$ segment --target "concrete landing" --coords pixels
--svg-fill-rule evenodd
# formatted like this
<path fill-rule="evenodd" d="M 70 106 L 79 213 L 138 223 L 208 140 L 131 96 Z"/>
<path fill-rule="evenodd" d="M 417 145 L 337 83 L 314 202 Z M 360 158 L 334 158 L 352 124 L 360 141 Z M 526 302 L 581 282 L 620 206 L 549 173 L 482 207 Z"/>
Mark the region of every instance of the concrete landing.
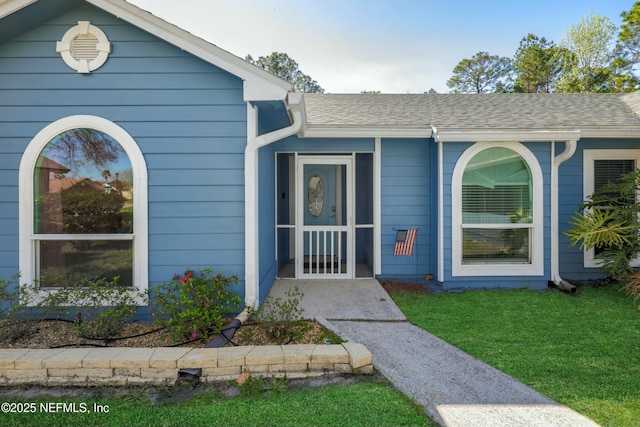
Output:
<path fill-rule="evenodd" d="M 305 309 L 303 316 L 307 318 L 315 318 L 322 317 L 329 320 L 347 320 L 404 321 L 408 320 L 376 279 L 339 280 L 302 280 L 280 279 L 275 281 L 269 293 L 269 297 L 275 299 L 279 297 L 285 299 L 285 292 L 297 286 L 304 295 L 300 303 L 301 307 Z"/>

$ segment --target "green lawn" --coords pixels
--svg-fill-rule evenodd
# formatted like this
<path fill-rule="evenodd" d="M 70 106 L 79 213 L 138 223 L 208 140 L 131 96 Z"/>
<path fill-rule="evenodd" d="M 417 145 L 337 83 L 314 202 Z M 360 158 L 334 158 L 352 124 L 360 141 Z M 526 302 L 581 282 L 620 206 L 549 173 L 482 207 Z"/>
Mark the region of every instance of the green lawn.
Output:
<path fill-rule="evenodd" d="M 151 426 L 155 427 L 172 426 L 355 426 L 435 426 L 419 406 L 410 400 L 385 380 L 361 378 L 356 384 L 331 385 L 314 388 L 273 391 L 247 394 L 232 398 L 223 398 L 219 392 L 207 392 L 186 400 L 178 399 L 165 400 L 160 403 L 151 402 L 145 394 L 134 392 L 124 397 L 85 398 L 43 397 L 36 399 L 0 399 L 5 402 L 36 404 L 36 413 L 0 413 L 0 425 L 45 427 L 43 426 Z M 76 410 L 81 411 L 85 408 L 93 412 L 94 403 L 108 409 L 108 413 L 47 413 L 41 410 L 40 404 L 49 404 L 59 402 L 76 403 Z"/>
<path fill-rule="evenodd" d="M 640 315 L 630 298 L 613 288 L 582 287 L 576 297 L 557 291 L 499 290 L 436 294 L 393 293 L 392 297 L 411 322 L 516 378 L 555 400 L 564 404 L 606 426 L 630 426 L 640 424 Z"/>

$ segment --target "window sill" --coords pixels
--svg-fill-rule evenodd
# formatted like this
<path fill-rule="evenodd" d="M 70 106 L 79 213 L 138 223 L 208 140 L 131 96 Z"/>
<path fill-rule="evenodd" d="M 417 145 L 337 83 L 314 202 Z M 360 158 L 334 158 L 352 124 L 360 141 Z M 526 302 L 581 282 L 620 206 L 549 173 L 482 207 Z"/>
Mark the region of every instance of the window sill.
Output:
<path fill-rule="evenodd" d="M 543 266 L 534 264 L 526 263 L 519 264 L 517 263 L 494 263 L 488 264 L 468 264 L 462 265 L 460 264 L 452 266 L 452 277 L 459 277 L 482 276 L 544 276 L 544 270 Z"/>

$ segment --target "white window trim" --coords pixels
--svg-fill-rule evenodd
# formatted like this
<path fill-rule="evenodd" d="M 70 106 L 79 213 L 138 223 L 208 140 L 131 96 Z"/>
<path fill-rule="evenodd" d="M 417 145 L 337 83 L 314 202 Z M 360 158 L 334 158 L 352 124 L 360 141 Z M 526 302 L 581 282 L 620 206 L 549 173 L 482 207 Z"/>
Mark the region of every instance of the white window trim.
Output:
<path fill-rule="evenodd" d="M 466 150 L 457 161 L 453 172 L 451 185 L 452 199 L 452 276 L 540 276 L 544 274 L 543 185 L 543 174 L 538 161 L 534 154 L 522 144 L 518 142 L 477 142 Z M 533 209 L 532 216 L 530 248 L 531 263 L 498 263 L 462 264 L 462 185 L 463 175 L 468 163 L 475 155 L 484 150 L 497 147 L 510 149 L 520 155 L 527 164 L 532 175 L 532 203 Z M 490 223 L 482 226 L 491 227 Z"/>
<path fill-rule="evenodd" d="M 636 168 L 640 168 L 640 150 L 634 149 L 585 149 L 583 152 L 583 200 L 587 201 L 589 196 L 593 194 L 595 190 L 594 174 L 595 172 L 595 160 L 635 160 Z M 604 261 L 595 257 L 595 251 L 593 248 L 588 250 L 584 249 L 584 268 L 601 268 Z M 640 266 L 640 259 L 631 260 L 631 266 L 637 267 Z"/>
<path fill-rule="evenodd" d="M 28 145 L 21 159 L 19 174 L 19 264 L 22 283 L 29 288 L 29 304 L 35 304 L 53 290 L 47 289 L 40 289 L 37 285 L 36 269 L 37 245 L 34 229 L 34 209 L 33 202 L 35 198 L 33 180 L 37 160 L 43 148 L 55 137 L 61 133 L 76 128 L 89 128 L 104 132 L 120 144 L 129 157 L 133 173 L 135 193 L 133 204 L 134 233 L 127 235 L 102 234 L 98 235 L 85 235 L 80 238 L 132 239 L 134 243 L 133 260 L 133 287 L 138 291 L 146 291 L 148 287 L 148 211 L 147 168 L 143 155 L 135 141 L 124 129 L 112 122 L 100 117 L 85 115 L 78 115 L 64 118 L 50 124 L 41 130 Z M 146 300 L 136 297 L 136 304 L 146 305 Z M 51 239 L 70 237 L 66 236 L 51 235 Z"/>
<path fill-rule="evenodd" d="M 67 65 L 79 73 L 89 73 L 101 67 L 107 60 L 111 50 L 110 43 L 106 35 L 102 30 L 95 26 L 91 25 L 89 21 L 78 21 L 78 25 L 71 28 L 63 35 L 62 40 L 57 42 L 56 47 L 56 52 L 60 53 L 62 58 Z M 91 35 L 97 38 L 97 46 L 96 44 L 97 56 L 92 60 L 83 59 L 79 61 L 73 57 L 72 44 L 76 37 L 81 35 Z"/>

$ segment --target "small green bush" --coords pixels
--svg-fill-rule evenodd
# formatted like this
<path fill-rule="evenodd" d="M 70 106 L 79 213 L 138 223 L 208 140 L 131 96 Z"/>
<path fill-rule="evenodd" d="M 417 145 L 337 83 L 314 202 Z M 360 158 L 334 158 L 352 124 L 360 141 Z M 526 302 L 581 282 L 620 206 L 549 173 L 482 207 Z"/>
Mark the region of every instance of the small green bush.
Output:
<path fill-rule="evenodd" d="M 302 319 L 304 308 L 300 307 L 299 304 L 304 295 L 297 286 L 285 292 L 286 299 L 279 297 L 274 299 L 270 296 L 266 298 L 262 305 L 258 309 L 252 310 L 252 314 L 257 320 L 265 325 L 272 338 L 281 343 L 285 343 L 291 340 L 295 334 L 298 321 Z"/>
<path fill-rule="evenodd" d="M 66 316 L 75 319 L 77 326 L 78 334 L 85 337 L 102 339 L 111 338 L 118 336 L 123 326 L 133 318 L 139 304 L 146 305 L 148 301 L 148 293 L 134 288 L 118 285 L 118 276 L 108 280 L 103 278 L 94 280 L 84 280 L 76 284 L 60 288 L 48 294 L 40 305 L 51 310 L 55 307 L 62 307 Z"/>
<path fill-rule="evenodd" d="M 9 311 L 12 306 L 14 302 L 14 292 L 11 291 L 11 284 L 17 281 L 19 275 L 16 274 L 9 279 L 3 278 L 5 277 L 0 277 L 0 318 L 4 318 L 8 315 Z"/>
<path fill-rule="evenodd" d="M 182 276 L 174 275 L 173 279 L 160 285 L 156 290 L 156 299 L 153 314 L 158 324 L 168 328 L 175 342 L 183 340 L 206 339 L 220 332 L 224 325 L 224 319 L 230 314 L 238 312 L 241 307 L 241 299 L 235 292 L 227 288 L 238 283 L 238 276 L 224 276 L 220 273 L 216 275 L 209 269 L 195 271 L 187 269 Z"/>
<path fill-rule="evenodd" d="M 0 278 L 0 319 L 4 320 L 0 332 L 2 339 L 10 342 L 14 342 L 25 336 L 29 335 L 34 330 L 34 322 L 28 321 L 28 314 L 29 308 L 26 304 L 27 300 L 25 296 L 26 292 L 26 288 L 17 286 L 19 280 L 20 274 L 16 274 L 8 279 L 4 278 Z"/>

